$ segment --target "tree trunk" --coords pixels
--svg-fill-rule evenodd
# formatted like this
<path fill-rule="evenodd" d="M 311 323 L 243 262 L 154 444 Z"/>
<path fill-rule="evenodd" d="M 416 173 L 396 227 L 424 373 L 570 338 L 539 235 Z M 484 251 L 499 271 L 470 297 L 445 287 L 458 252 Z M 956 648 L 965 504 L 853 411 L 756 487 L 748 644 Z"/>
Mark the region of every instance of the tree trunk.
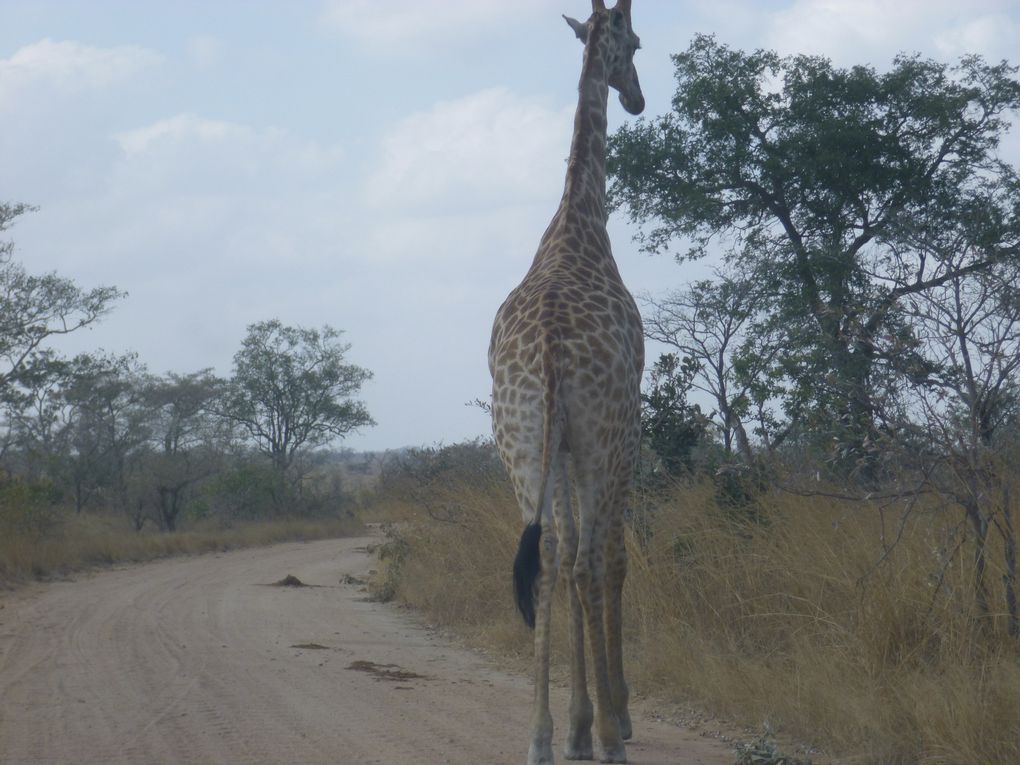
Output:
<path fill-rule="evenodd" d="M 983 620 L 989 612 L 987 584 L 985 580 L 988 524 L 987 520 L 981 512 L 975 501 L 970 500 L 967 504 L 966 509 L 975 534 L 974 565 L 974 576 L 975 600 L 979 615 Z"/>
<path fill-rule="evenodd" d="M 730 410 L 727 415 L 736 443 L 738 452 L 748 465 L 753 463 L 753 455 L 746 432 L 740 417 Z"/>
<path fill-rule="evenodd" d="M 1007 626 L 1008 634 L 1014 638 L 1020 637 L 1020 624 L 1018 624 L 1018 609 L 1016 588 L 1017 574 L 1017 553 L 1015 533 L 1012 518 L 1012 509 L 1010 504 L 1009 487 L 1005 485 L 1003 491 L 1003 520 L 1002 531 L 1004 539 L 1005 555 L 1005 572 L 1003 576 L 1007 611 Z"/>
<path fill-rule="evenodd" d="M 82 511 L 87 500 L 86 492 L 84 486 L 84 481 L 80 479 L 75 479 L 75 513 L 79 515 Z"/>
<path fill-rule="evenodd" d="M 137 501 L 134 511 L 131 517 L 133 527 L 136 532 L 139 532 L 143 529 L 146 519 L 144 511 L 144 501 L 140 497 Z"/>
<path fill-rule="evenodd" d="M 176 530 L 176 520 L 179 512 L 180 502 L 180 487 L 159 486 L 157 488 L 160 522 L 161 527 L 165 531 L 172 532 Z"/>

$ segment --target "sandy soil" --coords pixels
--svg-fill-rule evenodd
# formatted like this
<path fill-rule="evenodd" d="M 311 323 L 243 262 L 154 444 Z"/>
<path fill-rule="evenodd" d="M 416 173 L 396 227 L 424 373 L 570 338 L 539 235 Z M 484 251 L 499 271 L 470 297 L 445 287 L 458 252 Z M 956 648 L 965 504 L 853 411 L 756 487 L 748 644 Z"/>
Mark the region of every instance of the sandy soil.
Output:
<path fill-rule="evenodd" d="M 358 583 L 343 583 L 344 575 L 363 576 L 371 564 L 362 538 L 299 544 L 164 561 L 104 572 L 75 581 L 36 585 L 0 599 L 0 762 L 9 765 L 116 763 L 357 763 L 363 765 L 522 763 L 526 760 L 530 681 L 498 670 L 481 656 L 454 646 L 394 607 L 366 602 Z M 629 754 L 632 764 L 731 765 L 734 754 L 717 742 L 651 719 L 638 708 Z M 554 696 L 554 716 L 562 732 L 567 696 L 561 688 Z M 311 587 L 270 586 L 290 573 Z"/>

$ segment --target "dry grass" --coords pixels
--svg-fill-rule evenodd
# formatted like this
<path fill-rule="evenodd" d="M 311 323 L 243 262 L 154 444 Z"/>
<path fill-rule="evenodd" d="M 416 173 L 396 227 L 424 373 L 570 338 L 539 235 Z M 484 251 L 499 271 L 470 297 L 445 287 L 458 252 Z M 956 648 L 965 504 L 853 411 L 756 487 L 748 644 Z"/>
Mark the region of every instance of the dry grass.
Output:
<path fill-rule="evenodd" d="M 520 529 L 519 513 L 512 497 L 504 494 L 501 485 L 466 485 L 455 481 L 443 483 L 435 492 L 443 494 L 436 503 L 444 506 L 443 520 L 436 520 L 409 503 L 394 500 L 376 505 L 369 518 L 381 517 L 396 524 L 389 532 L 390 541 L 382 549 L 377 588 L 383 599 L 394 596 L 426 613 L 438 623 L 455 628 L 481 644 L 506 651 L 527 646 L 527 632 L 515 614 L 498 606 L 511 603 L 507 596 L 510 570 Z"/>
<path fill-rule="evenodd" d="M 901 511 L 856 503 L 778 496 L 765 499 L 759 524 L 720 510 L 709 489 L 688 488 L 639 513 L 641 536 L 631 533 L 626 603 L 629 674 L 634 690 L 699 705 L 755 726 L 764 724 L 814 745 L 848 763 L 952 765 L 1020 762 L 1020 651 L 996 619 L 981 626 L 974 617 L 967 544 L 955 552 L 957 515 L 935 506 L 917 509 L 901 524 Z M 383 503 L 391 517 L 403 517 L 400 566 L 394 577 L 396 596 L 477 644 L 519 656 L 530 653 L 530 638 L 513 609 L 508 574 L 521 524 L 518 511 L 504 484 L 470 486 L 447 480 L 440 489 L 442 506 L 456 509 L 441 523 L 398 501 Z M 562 657 L 566 649 L 561 605 L 553 649 Z M 992 604 L 1002 602 L 1001 593 L 992 589 Z"/>
<path fill-rule="evenodd" d="M 287 541 L 296 541 L 350 535 L 362 529 L 360 521 L 324 519 L 319 520 L 291 519 L 240 523 L 227 528 L 210 525 L 182 532 L 135 532 L 127 528 L 124 519 L 90 515 L 68 517 L 43 529 L 0 528 L 0 587 L 11 587 L 29 580 L 64 576 L 72 572 L 124 562 L 137 562 L 170 556 L 200 553 L 266 545 Z"/>

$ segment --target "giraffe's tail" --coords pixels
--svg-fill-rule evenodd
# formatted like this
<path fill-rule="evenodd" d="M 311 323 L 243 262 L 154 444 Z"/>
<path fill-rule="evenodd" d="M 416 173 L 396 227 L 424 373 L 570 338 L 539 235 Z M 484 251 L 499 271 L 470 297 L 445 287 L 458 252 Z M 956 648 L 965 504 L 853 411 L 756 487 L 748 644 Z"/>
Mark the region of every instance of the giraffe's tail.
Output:
<path fill-rule="evenodd" d="M 543 371 L 547 386 L 545 391 L 541 475 L 534 519 L 523 529 L 514 563 L 513 572 L 514 589 L 517 605 L 527 626 L 533 629 L 535 625 L 535 585 L 541 573 L 541 555 L 540 548 L 543 514 L 551 510 L 552 494 L 550 481 L 555 451 L 559 449 L 560 428 L 557 419 L 557 404 L 560 377 L 556 362 L 557 343 L 549 342 L 543 355 Z"/>
<path fill-rule="evenodd" d="M 516 602 L 526 625 L 530 628 L 535 627 L 535 583 L 540 573 L 540 541 L 542 528 L 540 523 L 528 523 L 521 536 L 513 568 L 513 579 Z"/>

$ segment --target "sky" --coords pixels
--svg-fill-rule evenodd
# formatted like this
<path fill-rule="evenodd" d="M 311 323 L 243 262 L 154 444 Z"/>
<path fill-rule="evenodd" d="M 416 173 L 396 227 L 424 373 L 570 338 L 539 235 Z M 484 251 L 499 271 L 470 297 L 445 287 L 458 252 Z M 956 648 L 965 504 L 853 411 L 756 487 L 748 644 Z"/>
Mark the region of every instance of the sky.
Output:
<path fill-rule="evenodd" d="M 490 433 L 487 415 L 467 402 L 488 396 L 487 346 L 494 312 L 525 273 L 561 195 L 582 49 L 560 14 L 586 19 L 591 5 L 581 0 L 345 0 L 181 0 L 171 3 L 100 0 L 0 0 L 0 200 L 36 205 L 6 233 L 16 243 L 16 257 L 33 273 L 55 271 L 85 287 L 113 285 L 128 293 L 100 323 L 60 344 L 63 351 L 135 352 L 154 374 L 212 369 L 227 377 L 248 325 L 263 320 L 344 330 L 349 360 L 375 373 L 361 395 L 378 424 L 348 437 L 342 446 L 364 451 L 452 442 Z M 863 63 L 884 70 L 901 50 L 952 62 L 967 52 L 1020 61 L 1020 2 L 1010 0 L 635 0 L 632 20 L 643 44 L 636 60 L 650 118 L 666 112 L 676 85 L 669 55 L 685 50 L 696 33 L 711 33 L 730 47 L 828 55 L 840 67 Z M 706 268 L 639 252 L 627 221 L 615 214 L 608 226 L 621 273 L 634 294 L 653 296 L 705 275 Z M 610 99 L 609 130 L 631 119 Z M 1020 140 L 1013 134 L 1002 150 L 1020 159 Z"/>

